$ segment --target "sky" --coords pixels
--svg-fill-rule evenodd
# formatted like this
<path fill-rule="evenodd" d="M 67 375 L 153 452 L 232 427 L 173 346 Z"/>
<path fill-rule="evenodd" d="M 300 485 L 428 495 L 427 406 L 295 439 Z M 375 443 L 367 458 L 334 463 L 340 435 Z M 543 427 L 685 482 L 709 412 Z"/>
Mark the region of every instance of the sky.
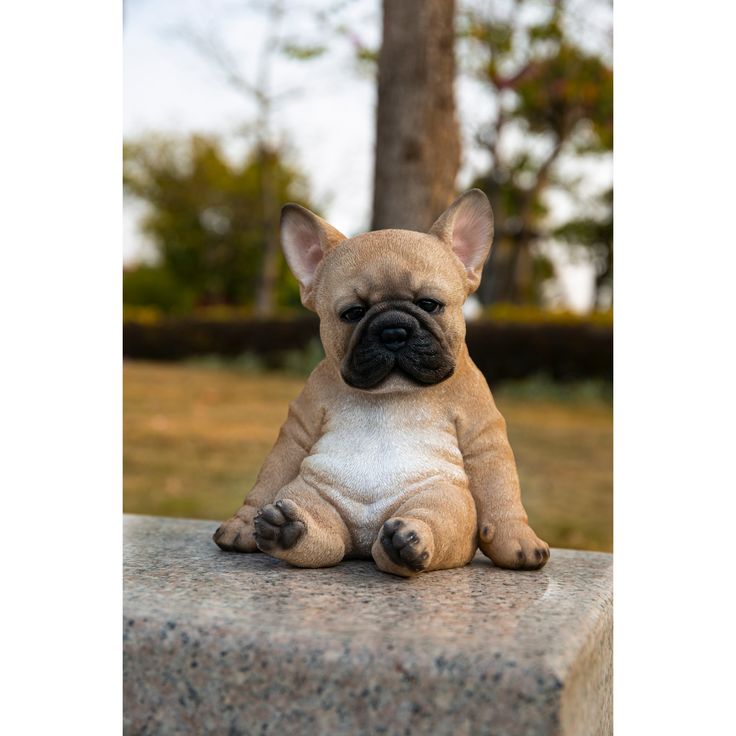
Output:
<path fill-rule="evenodd" d="M 123 136 L 131 139 L 152 131 L 180 134 L 195 132 L 217 133 L 244 142 L 242 129 L 256 118 L 256 108 L 251 99 L 229 86 L 216 62 L 196 48 L 196 44 L 213 42 L 232 56 L 240 75 L 252 83 L 260 76 L 260 62 L 269 24 L 257 0 L 125 0 Z M 286 145 L 293 162 L 308 176 L 312 198 L 333 225 L 350 236 L 369 228 L 372 197 L 375 85 L 369 73 L 355 62 L 354 42 L 375 48 L 380 42 L 380 0 L 355 0 L 345 3 L 337 19 L 347 25 L 355 37 L 349 39 L 330 33 L 327 53 L 311 61 L 294 61 L 279 55 L 269 65 L 268 87 L 275 100 L 270 126 L 274 138 Z M 323 0 L 298 0 L 286 3 L 288 10 L 279 25 L 279 35 L 303 45 L 320 44 L 326 34 L 315 19 L 315 11 L 336 3 Z M 557 258 L 563 302 L 580 311 L 589 307 L 593 296 L 593 273 L 590 265 Z M 460 79 L 455 88 L 463 138 L 468 143 L 479 125 L 491 115 L 494 101 L 468 80 Z M 143 205 L 126 198 L 124 210 L 124 260 L 131 263 L 145 258 L 151 250 L 137 228 Z M 462 188 L 472 179 L 472 174 L 488 166 L 483 154 L 467 143 L 458 180 Z M 598 167 L 589 173 L 592 182 L 605 183 L 611 171 Z M 569 206 L 562 197 L 554 202 L 560 212 Z"/>

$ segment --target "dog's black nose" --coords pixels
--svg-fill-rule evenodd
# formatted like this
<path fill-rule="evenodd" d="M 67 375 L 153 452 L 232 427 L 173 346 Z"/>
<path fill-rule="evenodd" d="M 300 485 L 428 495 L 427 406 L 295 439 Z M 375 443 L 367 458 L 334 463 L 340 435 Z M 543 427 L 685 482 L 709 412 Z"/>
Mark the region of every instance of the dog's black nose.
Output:
<path fill-rule="evenodd" d="M 407 341 L 408 333 L 406 329 L 402 327 L 387 327 L 382 330 L 380 334 L 381 341 L 389 350 L 397 350 L 403 347 Z"/>

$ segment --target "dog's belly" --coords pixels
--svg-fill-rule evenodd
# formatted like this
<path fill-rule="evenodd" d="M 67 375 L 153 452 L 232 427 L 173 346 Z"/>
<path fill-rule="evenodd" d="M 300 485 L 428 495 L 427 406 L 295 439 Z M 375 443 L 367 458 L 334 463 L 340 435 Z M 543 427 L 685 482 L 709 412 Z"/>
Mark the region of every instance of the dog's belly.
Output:
<path fill-rule="evenodd" d="M 324 433 L 301 466 L 301 477 L 338 509 L 350 531 L 354 547 L 353 554 L 367 556 L 381 526 L 407 498 L 423 490 L 440 484 L 467 487 L 467 480 L 454 426 L 446 416 L 440 416 L 432 409 L 396 399 L 388 400 L 384 397 L 355 397 L 327 419 Z"/>

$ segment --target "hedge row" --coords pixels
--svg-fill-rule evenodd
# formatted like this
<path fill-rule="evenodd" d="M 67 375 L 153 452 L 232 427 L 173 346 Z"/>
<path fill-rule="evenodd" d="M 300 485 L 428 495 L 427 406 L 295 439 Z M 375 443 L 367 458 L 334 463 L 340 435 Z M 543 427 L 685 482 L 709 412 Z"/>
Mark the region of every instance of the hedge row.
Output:
<path fill-rule="evenodd" d="M 566 324 L 497 323 L 484 320 L 468 324 L 467 343 L 472 358 L 490 382 L 542 374 L 559 381 L 587 379 L 612 379 L 613 336 L 611 327 L 581 322 Z M 123 352 L 125 358 L 172 361 L 198 356 L 236 357 L 247 353 L 257 355 L 267 363 L 286 351 L 305 350 L 319 336 L 318 321 L 310 316 L 287 320 L 210 320 L 192 317 L 149 322 L 127 320 L 123 326 Z"/>

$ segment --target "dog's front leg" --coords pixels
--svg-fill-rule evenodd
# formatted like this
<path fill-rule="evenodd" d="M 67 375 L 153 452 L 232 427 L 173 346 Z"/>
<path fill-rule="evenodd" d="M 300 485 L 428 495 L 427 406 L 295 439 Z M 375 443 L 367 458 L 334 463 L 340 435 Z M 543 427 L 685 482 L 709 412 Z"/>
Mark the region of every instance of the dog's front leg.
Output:
<path fill-rule="evenodd" d="M 231 518 L 222 523 L 213 536 L 215 543 L 224 551 L 258 552 L 255 536 L 254 518 L 260 508 L 273 502 L 280 491 L 297 477 L 302 463 L 320 434 L 324 414 L 314 379 L 317 369 L 310 377 L 303 391 L 290 405 L 287 418 L 280 431 L 277 441 L 264 462 L 253 488 L 247 495 L 243 504 Z"/>
<path fill-rule="evenodd" d="M 522 503 L 518 475 L 513 452 L 508 441 L 505 421 L 496 407 L 485 381 L 481 376 L 482 384 L 471 396 L 473 400 L 461 409 L 457 421 L 458 439 L 478 516 L 479 547 L 497 566 L 514 569 L 539 569 L 549 560 L 549 546 L 536 535 L 528 523 L 528 518 Z"/>

